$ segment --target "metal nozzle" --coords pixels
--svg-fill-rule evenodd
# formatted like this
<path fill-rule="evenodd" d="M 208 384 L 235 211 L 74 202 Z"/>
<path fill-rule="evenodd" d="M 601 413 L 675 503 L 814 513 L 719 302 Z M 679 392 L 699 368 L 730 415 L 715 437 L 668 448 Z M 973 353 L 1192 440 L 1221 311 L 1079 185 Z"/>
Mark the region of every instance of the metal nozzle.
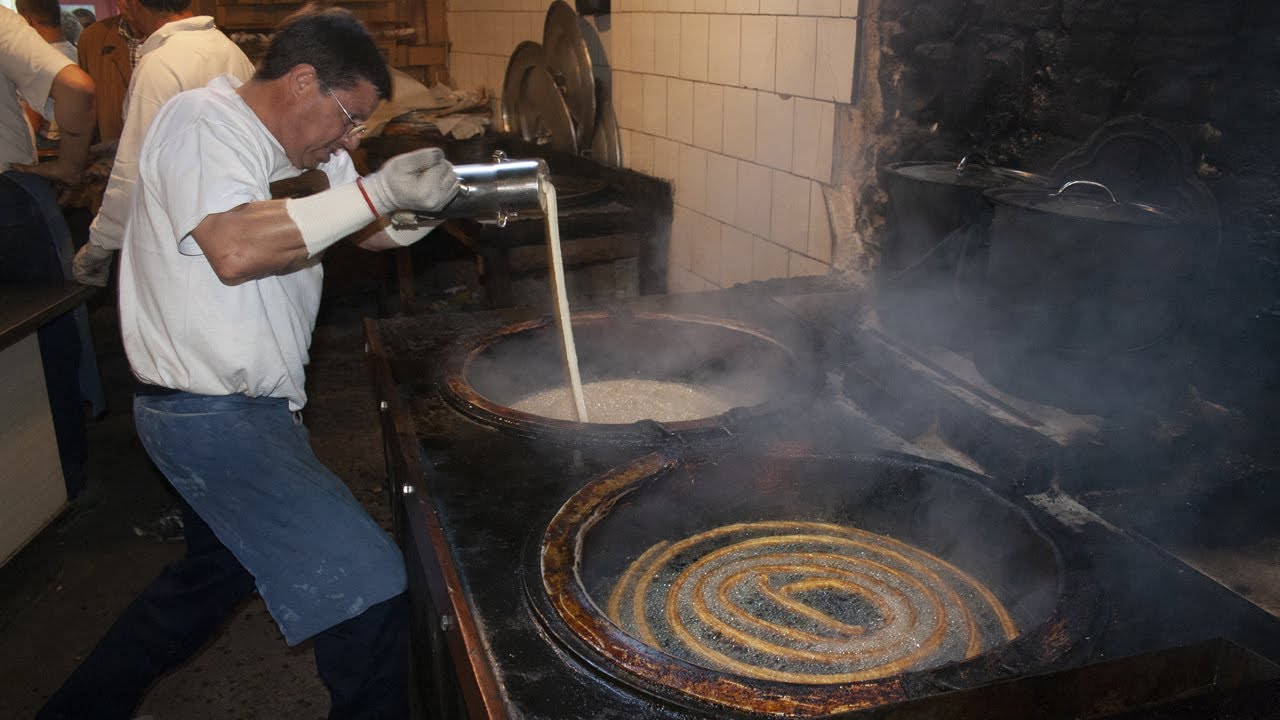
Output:
<path fill-rule="evenodd" d="M 415 219 L 483 218 L 490 217 L 495 219 L 499 227 L 505 226 L 508 219 L 523 213 L 540 212 L 539 191 L 539 180 L 550 176 L 548 168 L 543 159 L 526 159 L 512 160 L 500 151 L 495 151 L 493 163 L 455 165 L 454 170 L 460 181 L 458 194 L 441 210 L 431 213 L 411 213 Z M 392 217 L 395 225 L 412 225 L 401 212 Z"/>

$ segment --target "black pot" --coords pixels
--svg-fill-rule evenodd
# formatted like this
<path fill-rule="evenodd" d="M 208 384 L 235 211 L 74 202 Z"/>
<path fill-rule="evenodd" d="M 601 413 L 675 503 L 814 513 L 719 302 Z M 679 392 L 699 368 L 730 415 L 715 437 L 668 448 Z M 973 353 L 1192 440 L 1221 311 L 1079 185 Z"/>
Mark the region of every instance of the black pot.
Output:
<path fill-rule="evenodd" d="M 1003 189 L 986 192 L 994 207 L 986 282 L 985 314 L 988 340 L 978 354 L 979 366 L 989 377 L 1011 386 L 1020 394 L 1046 399 L 1073 409 L 1096 410 L 1109 408 L 1115 394 L 1152 377 L 1151 370 L 1184 321 L 1183 299 L 1190 290 L 1197 230 L 1193 224 L 1165 210 L 1141 203 L 1118 201 L 1107 187 L 1091 181 L 1070 181 L 1056 190 Z"/>
<path fill-rule="evenodd" d="M 884 182 L 889 198 L 887 231 L 877 275 L 877 307 L 881 322 L 898 334 L 919 340 L 961 346 L 973 335 L 973 322 L 980 305 L 989 239 L 991 204 L 984 196 L 986 190 L 1008 187 L 1049 187 L 1049 180 L 1035 174 L 987 165 L 984 160 L 965 158 L 957 164 L 946 162 L 900 162 L 885 167 Z"/>

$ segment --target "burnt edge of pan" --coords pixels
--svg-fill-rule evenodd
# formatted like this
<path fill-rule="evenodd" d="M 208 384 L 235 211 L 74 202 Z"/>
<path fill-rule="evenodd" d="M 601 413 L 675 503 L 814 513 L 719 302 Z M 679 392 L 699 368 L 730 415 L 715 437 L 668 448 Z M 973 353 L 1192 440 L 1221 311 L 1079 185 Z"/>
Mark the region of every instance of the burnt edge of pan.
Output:
<path fill-rule="evenodd" d="M 600 310 L 573 314 L 574 327 L 615 322 L 669 322 L 712 325 L 750 335 L 782 352 L 802 376 L 809 379 L 798 384 L 807 390 L 796 395 L 775 397 L 754 406 L 732 408 L 724 413 L 692 420 L 661 422 L 649 419 L 623 424 L 580 422 L 531 414 L 488 400 L 466 380 L 471 361 L 492 346 L 522 333 L 552 331 L 556 323 L 550 316 L 505 326 L 485 335 L 460 343 L 448 352 L 437 379 L 438 390 L 446 403 L 470 419 L 503 432 L 530 439 L 543 439 L 573 446 L 603 444 L 652 449 L 674 441 L 694 441 L 712 438 L 732 438 L 755 421 L 778 414 L 788 407 L 818 393 L 817 374 L 803 367 L 796 353 L 764 330 L 731 320 L 693 314 L 653 312 L 621 313 Z"/>
<path fill-rule="evenodd" d="M 678 470 L 684 462 L 705 462 L 718 451 L 708 448 L 700 453 L 671 446 L 600 474 L 571 497 L 526 543 L 523 561 L 523 588 L 542 632 L 599 674 L 674 706 L 730 717 L 833 717 L 1050 670 L 1088 654 L 1107 615 L 1107 606 L 1080 558 L 1064 558 L 1060 544 L 1021 508 L 987 487 L 973 473 L 951 465 L 893 452 L 821 457 L 854 462 L 904 463 L 957 476 L 978 491 L 1016 510 L 1051 549 L 1058 564 L 1057 602 L 1046 618 L 1006 644 L 989 649 L 977 657 L 937 667 L 852 683 L 802 684 L 761 680 L 700 667 L 645 644 L 622 631 L 599 609 L 576 576 L 582 536 L 592 524 L 648 481 Z M 802 455 L 780 446 L 761 452 L 761 456 Z M 561 569 L 548 579 L 544 562 Z M 564 523 L 566 508 L 578 521 Z"/>

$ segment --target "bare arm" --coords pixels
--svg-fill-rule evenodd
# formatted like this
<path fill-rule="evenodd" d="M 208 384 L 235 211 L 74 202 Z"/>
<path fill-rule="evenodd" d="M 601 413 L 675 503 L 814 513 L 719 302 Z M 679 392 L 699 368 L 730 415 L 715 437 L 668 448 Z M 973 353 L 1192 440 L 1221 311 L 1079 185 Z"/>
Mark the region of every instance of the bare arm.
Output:
<path fill-rule="evenodd" d="M 37 174 L 69 184 L 77 184 L 88 159 L 95 122 L 93 111 L 95 87 L 91 78 L 77 66 L 73 64 L 65 66 L 55 77 L 50 93 L 55 109 L 55 119 L 61 135 L 58 157 L 56 161 L 22 168 Z"/>
<path fill-rule="evenodd" d="M 244 204 L 225 212 L 207 216 L 197 227 L 192 234 L 219 279 L 227 285 L 236 285 L 253 279 L 296 271 L 307 265 L 311 256 L 298 227 L 285 209 L 285 200 L 269 200 Z M 416 232 L 401 235 L 401 241 L 397 242 L 379 223 L 371 223 L 352 235 L 352 243 L 370 252 L 400 248 L 426 234 L 436 223 L 423 226 Z"/>
<path fill-rule="evenodd" d="M 369 250 L 385 250 L 414 243 L 439 223 L 430 222 L 412 230 L 383 226 L 383 216 L 400 206 L 429 212 L 444 206 L 458 191 L 458 179 L 438 148 L 429 148 L 394 157 L 378 172 L 365 179 L 368 191 L 355 182 L 304 197 L 250 202 L 221 213 L 206 215 L 191 233 L 217 277 L 230 286 L 252 279 L 295 271 L 313 260 L 331 244 L 349 235 L 356 235 L 356 245 Z"/>
<path fill-rule="evenodd" d="M 265 200 L 241 205 L 228 211 L 207 216 L 195 229 L 192 234 L 215 273 L 224 284 L 236 285 L 252 279 L 291 272 L 304 266 L 309 256 L 302 234 L 285 209 L 285 200 Z"/>

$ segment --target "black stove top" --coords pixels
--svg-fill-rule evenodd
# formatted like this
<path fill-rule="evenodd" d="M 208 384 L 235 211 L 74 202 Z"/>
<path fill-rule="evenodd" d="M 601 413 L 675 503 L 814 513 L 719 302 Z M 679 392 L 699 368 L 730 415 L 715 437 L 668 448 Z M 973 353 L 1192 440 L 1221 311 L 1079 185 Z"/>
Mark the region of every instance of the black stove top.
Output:
<path fill-rule="evenodd" d="M 1237 717 L 1259 717 L 1275 685 L 1280 659 L 1280 620 L 1186 565 L 1139 533 L 1095 515 L 1065 491 L 1085 484 L 1070 473 L 1088 471 L 1090 487 L 1129 481 L 1099 473 L 1132 471 L 1132 464 L 1114 462 L 1104 438 L 1066 417 L 1038 414 L 983 388 L 934 358 L 919 356 L 876 329 L 849 325 L 851 296 L 820 287 L 782 292 L 769 284 L 739 291 L 639 298 L 629 306 L 668 312 L 690 312 L 756 323 L 798 347 L 812 347 L 828 381 L 820 396 L 743 435 L 700 440 L 700 451 L 801 441 L 812 453 L 920 449 L 919 437 L 945 438 L 958 463 L 978 463 L 994 491 L 1021 507 L 1086 570 L 1097 595 L 1085 638 L 1044 673 L 864 712 L 867 717 L 1015 717 L 1030 696 L 1043 717 L 1081 715 L 1081 707 L 1053 703 L 1052 693 L 1082 701 L 1084 687 L 1110 682 L 1111 703 L 1092 706 L 1096 716 L 1114 715 L 1143 703 L 1217 689 L 1216 697 L 1235 697 Z M 418 664 L 434 675 L 431 703 L 441 703 L 451 684 L 439 676 L 452 665 L 471 716 L 546 718 L 687 718 L 704 714 L 659 700 L 611 679 L 552 638 L 526 597 L 525 556 L 564 501 L 592 478 L 647 451 L 613 444 L 581 447 L 517 437 L 469 420 L 444 401 L 433 382 L 440 357 L 457 342 L 536 315 L 529 310 L 511 310 L 392 318 L 369 323 L 380 396 L 390 403 L 386 430 L 393 486 L 404 501 L 398 529 L 406 548 L 427 631 L 416 639 Z M 1249 697 L 1226 694 L 1229 678 L 1253 686 Z M 1151 717 L 1205 717 L 1202 697 L 1199 711 Z"/>

